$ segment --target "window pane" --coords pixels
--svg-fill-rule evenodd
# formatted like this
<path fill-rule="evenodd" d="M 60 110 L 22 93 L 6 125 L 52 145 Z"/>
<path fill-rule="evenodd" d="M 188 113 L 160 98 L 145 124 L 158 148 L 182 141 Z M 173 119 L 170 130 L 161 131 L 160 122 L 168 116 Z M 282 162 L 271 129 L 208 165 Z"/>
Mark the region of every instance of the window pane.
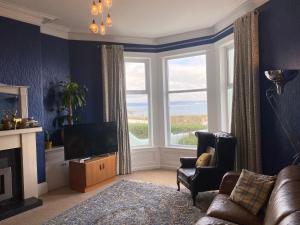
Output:
<path fill-rule="evenodd" d="M 146 83 L 145 79 L 146 69 L 145 63 L 141 62 L 127 62 L 125 63 L 126 77 L 126 89 L 129 90 L 146 90 Z"/>
<path fill-rule="evenodd" d="M 228 66 L 227 64 L 228 70 L 228 84 L 233 84 L 234 74 L 234 48 L 231 48 L 227 50 L 227 58 L 228 62 L 227 60 Z"/>
<path fill-rule="evenodd" d="M 228 108 L 227 106 L 228 113 L 227 111 L 228 119 L 227 117 L 228 121 L 228 127 L 230 131 L 231 121 L 232 110 L 233 94 L 233 89 L 231 86 L 229 89 L 228 87 L 227 94 L 227 100 Z"/>
<path fill-rule="evenodd" d="M 200 55 L 196 56 L 188 57 L 183 58 L 171 59 L 167 61 L 168 65 L 168 80 L 169 90 L 182 90 L 199 89 L 206 88 L 206 55 Z"/>
<path fill-rule="evenodd" d="M 194 146 L 197 144 L 197 140 L 194 134 L 195 131 L 200 130 L 208 130 L 207 103 L 207 99 L 206 92 L 191 92 L 189 93 L 179 93 L 169 94 L 169 104 L 170 126 L 170 140 L 171 144 L 180 145 L 187 145 Z"/>
<path fill-rule="evenodd" d="M 149 145 L 149 131 L 148 102 L 148 98 L 146 94 L 138 94 L 134 95 L 127 95 L 127 103 L 128 123 L 129 129 L 130 145 L 133 146 Z"/>

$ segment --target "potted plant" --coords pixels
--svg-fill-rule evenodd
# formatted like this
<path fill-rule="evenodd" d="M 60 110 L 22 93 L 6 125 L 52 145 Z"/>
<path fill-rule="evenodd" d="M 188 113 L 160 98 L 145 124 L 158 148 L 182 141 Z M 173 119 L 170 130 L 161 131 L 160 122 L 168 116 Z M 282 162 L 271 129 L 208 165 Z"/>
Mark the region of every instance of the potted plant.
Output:
<path fill-rule="evenodd" d="M 78 120 L 78 116 L 74 115 L 76 111 L 83 108 L 86 104 L 86 97 L 87 89 L 85 86 L 81 86 L 78 84 L 74 82 L 59 82 L 59 92 L 58 94 L 60 99 L 58 116 L 55 118 L 54 123 L 55 127 L 57 125 L 62 128 L 66 121 L 68 125 L 70 125 L 74 124 L 75 123 L 73 122 Z"/>
<path fill-rule="evenodd" d="M 61 129 L 65 124 L 72 125 L 79 119 L 78 112 L 81 109 L 86 105 L 86 94 L 88 90 L 85 86 L 81 86 L 77 83 L 73 82 L 66 82 L 62 81 L 57 83 L 56 91 L 57 107 L 57 116 L 53 121 L 53 126 Z M 61 130 L 61 141 L 63 142 L 64 137 L 63 130 Z"/>
<path fill-rule="evenodd" d="M 51 133 L 50 135 L 49 131 L 46 130 L 44 133 L 45 137 L 45 149 L 51 149 L 52 148 Z"/>
<path fill-rule="evenodd" d="M 87 88 L 83 86 L 82 88 L 79 84 L 78 84 L 74 82 L 70 82 L 66 83 L 62 82 L 60 84 L 62 88 L 62 101 L 61 101 L 63 109 L 67 112 L 67 118 L 66 118 L 69 125 L 72 125 L 74 122 L 74 120 L 77 120 L 77 117 L 74 117 L 74 112 L 78 109 L 80 109 L 84 107 L 86 103 L 86 99 L 85 99 L 87 91 Z"/>

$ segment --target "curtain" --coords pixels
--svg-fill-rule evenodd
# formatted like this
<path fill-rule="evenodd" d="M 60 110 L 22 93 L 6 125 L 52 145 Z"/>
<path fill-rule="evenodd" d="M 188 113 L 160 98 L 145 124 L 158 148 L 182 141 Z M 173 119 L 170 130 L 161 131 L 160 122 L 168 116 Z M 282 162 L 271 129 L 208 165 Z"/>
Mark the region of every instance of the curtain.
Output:
<path fill-rule="evenodd" d="M 234 36 L 235 56 L 234 77 L 233 98 L 233 102 L 231 126 L 231 132 L 237 139 L 236 164 L 236 168 L 238 171 L 244 168 L 256 172 L 261 172 L 261 139 L 260 116 L 259 65 L 259 47 L 258 24 L 258 12 L 251 12 L 246 15 L 238 19 L 234 23 Z"/>
<path fill-rule="evenodd" d="M 119 174 L 127 174 L 131 173 L 131 160 L 129 140 L 128 122 L 127 118 L 126 95 L 125 70 L 123 51 L 124 52 L 123 46 L 115 45 L 110 46 L 102 45 L 102 64 L 103 86 L 103 108 L 104 121 L 108 122 L 113 121 L 117 122 L 118 138 L 118 168 Z"/>

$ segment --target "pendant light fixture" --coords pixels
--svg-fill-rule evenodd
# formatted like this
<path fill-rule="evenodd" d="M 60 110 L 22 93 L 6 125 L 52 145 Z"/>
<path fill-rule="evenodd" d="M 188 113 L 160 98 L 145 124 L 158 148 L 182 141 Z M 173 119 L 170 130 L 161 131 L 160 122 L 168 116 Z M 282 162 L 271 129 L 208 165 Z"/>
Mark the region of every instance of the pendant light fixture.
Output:
<path fill-rule="evenodd" d="M 100 35 L 105 35 L 106 33 L 107 28 L 112 26 L 112 20 L 110 12 L 110 10 L 112 6 L 113 1 L 111 0 L 103 0 L 105 3 L 105 5 L 102 1 L 102 0 L 98 0 L 100 1 L 96 3 L 95 1 L 92 2 L 91 9 L 90 11 L 92 16 L 95 17 L 89 27 L 89 29 L 92 33 L 96 33 L 95 34 L 99 32 L 100 29 Z M 97 18 L 99 18 L 100 26 L 98 26 L 96 22 Z"/>

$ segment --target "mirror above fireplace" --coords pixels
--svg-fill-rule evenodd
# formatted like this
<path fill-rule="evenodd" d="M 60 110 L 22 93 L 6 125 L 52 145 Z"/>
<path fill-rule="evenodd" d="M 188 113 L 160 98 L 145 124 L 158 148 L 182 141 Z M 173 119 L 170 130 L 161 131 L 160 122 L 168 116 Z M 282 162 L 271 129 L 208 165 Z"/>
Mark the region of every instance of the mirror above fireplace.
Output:
<path fill-rule="evenodd" d="M 28 102 L 27 91 L 28 87 L 26 86 L 12 86 L 0 83 L 0 118 L 2 118 L 3 114 L 8 112 L 13 112 L 18 111 L 18 116 L 22 118 L 27 118 L 28 116 Z"/>

